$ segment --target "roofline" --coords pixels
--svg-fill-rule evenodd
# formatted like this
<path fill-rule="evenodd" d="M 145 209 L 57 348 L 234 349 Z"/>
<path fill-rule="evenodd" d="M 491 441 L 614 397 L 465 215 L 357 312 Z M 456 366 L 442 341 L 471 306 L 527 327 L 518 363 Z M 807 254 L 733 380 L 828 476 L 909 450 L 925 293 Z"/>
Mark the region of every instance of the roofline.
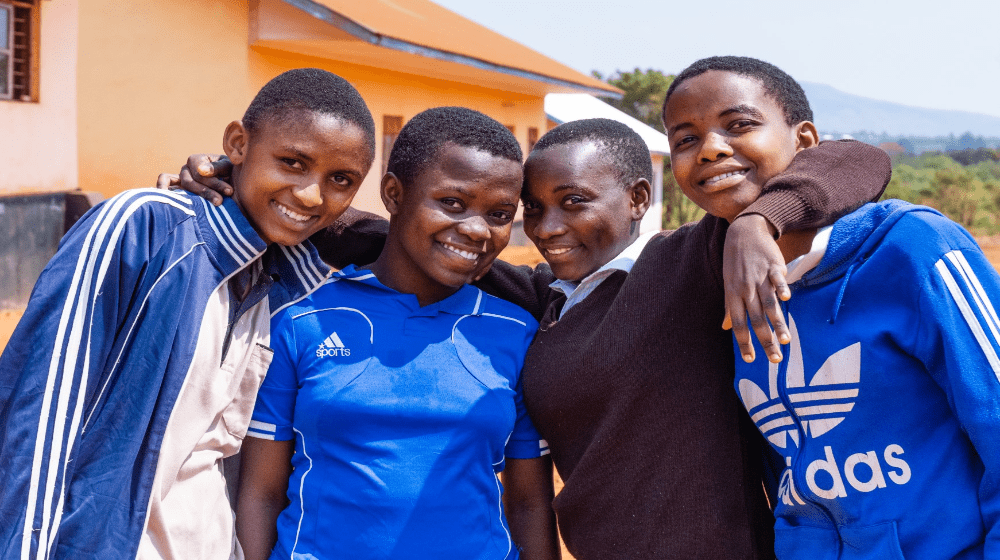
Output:
<path fill-rule="evenodd" d="M 555 117 L 550 113 L 546 112 L 545 114 L 547 119 L 559 125 L 565 124 L 568 121 L 564 121 Z M 667 156 L 671 155 L 669 151 L 665 152 L 660 150 L 649 148 L 648 144 L 647 144 L 650 154 L 656 155 Z M 626 123 L 621 123 L 627 126 L 631 126 Z"/>
<path fill-rule="evenodd" d="M 399 51 L 444 61 L 457 63 L 481 69 L 570 88 L 584 93 L 621 100 L 623 94 L 608 90 L 600 89 L 525 70 L 497 64 L 477 58 L 432 48 L 401 40 L 377 33 L 338 13 L 325 6 L 309 0 L 281 0 L 355 37 L 371 44 Z"/>

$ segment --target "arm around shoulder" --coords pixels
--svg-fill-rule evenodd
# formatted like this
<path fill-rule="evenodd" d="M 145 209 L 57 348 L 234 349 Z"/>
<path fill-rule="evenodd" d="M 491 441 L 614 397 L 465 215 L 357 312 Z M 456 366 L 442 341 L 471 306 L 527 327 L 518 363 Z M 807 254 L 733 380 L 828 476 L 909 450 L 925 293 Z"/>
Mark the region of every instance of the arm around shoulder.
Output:
<path fill-rule="evenodd" d="M 800 151 L 786 170 L 769 181 L 759 199 L 740 214 L 761 214 L 774 226 L 779 234 L 789 230 L 808 229 L 828 225 L 870 201 L 876 201 L 883 193 L 891 177 L 891 161 L 881 149 L 859 141 L 844 140 L 821 142 L 818 146 Z"/>
<path fill-rule="evenodd" d="M 332 225 L 314 234 L 310 239 L 324 261 L 334 267 L 340 269 L 350 264 L 365 265 L 372 263 L 376 260 L 383 249 L 388 232 L 389 222 L 380 216 L 349 207 Z"/>
<path fill-rule="evenodd" d="M 540 320 L 549 304 L 558 294 L 548 286 L 556 280 L 547 264 L 538 264 L 533 268 L 525 265 L 517 266 L 497 259 L 492 265 L 490 269 L 483 277 L 476 281 L 475 285 L 487 293 L 514 304 L 529 312 L 536 321 Z"/>

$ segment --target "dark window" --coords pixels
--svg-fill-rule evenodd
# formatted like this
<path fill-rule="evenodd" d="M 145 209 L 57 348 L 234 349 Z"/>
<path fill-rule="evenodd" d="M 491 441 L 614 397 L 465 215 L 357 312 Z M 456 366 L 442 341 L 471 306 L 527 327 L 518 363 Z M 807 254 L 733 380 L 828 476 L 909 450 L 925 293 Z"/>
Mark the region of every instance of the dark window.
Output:
<path fill-rule="evenodd" d="M 528 127 L 528 151 L 530 152 L 539 139 L 539 129 L 536 127 Z"/>
<path fill-rule="evenodd" d="M 403 126 L 403 117 L 399 116 L 395 116 L 383 115 L 383 122 L 382 160 L 381 172 L 383 176 L 387 169 L 390 153 L 396 139 Z"/>
<path fill-rule="evenodd" d="M 38 10 L 37 1 L 0 1 L 0 99 L 23 101 L 37 101 L 37 60 Z"/>

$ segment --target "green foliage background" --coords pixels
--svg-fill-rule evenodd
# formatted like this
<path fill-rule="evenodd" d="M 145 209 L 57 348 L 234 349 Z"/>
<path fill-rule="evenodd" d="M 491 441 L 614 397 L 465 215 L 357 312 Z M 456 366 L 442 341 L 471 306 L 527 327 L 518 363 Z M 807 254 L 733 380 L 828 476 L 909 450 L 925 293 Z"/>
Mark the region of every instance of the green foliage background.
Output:
<path fill-rule="evenodd" d="M 893 157 L 893 175 L 883 198 L 897 198 L 934 207 L 976 235 L 992 235 L 1000 233 L 1000 159 L 996 150 L 981 148 L 977 150 L 964 150 L 952 152 L 930 152 L 915 156 L 903 154 Z"/>
<path fill-rule="evenodd" d="M 1000 157 L 997 150 L 986 148 L 969 148 L 945 152 L 929 152 L 916 156 L 904 153 L 893 156 L 893 176 L 882 198 L 897 198 L 934 207 L 977 235 L 994 235 L 1000 233 Z M 607 103 L 663 133 L 661 110 L 666 91 L 676 76 L 658 70 L 636 68 L 631 71 L 617 71 L 607 77 L 596 71 L 591 74 L 626 92 L 621 100 L 603 99 Z M 705 213 L 682 193 L 674 180 L 668 156 L 664 165 L 663 224 L 664 229 L 674 229 L 685 223 L 700 219 Z"/>

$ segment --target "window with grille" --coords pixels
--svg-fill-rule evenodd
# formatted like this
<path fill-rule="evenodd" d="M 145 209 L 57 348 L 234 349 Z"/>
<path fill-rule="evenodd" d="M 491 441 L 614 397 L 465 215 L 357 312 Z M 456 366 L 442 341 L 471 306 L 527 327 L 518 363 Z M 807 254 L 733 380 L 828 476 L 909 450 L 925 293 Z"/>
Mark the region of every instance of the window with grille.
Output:
<path fill-rule="evenodd" d="M 38 8 L 36 1 L 0 1 L 0 99 L 23 101 L 32 101 L 36 99 L 37 47 Z"/>
<path fill-rule="evenodd" d="M 528 151 L 530 152 L 539 139 L 539 129 L 536 127 L 528 127 Z"/>
<path fill-rule="evenodd" d="M 399 134 L 403 125 L 403 116 L 396 116 L 384 115 L 383 120 L 382 164 L 381 169 L 383 176 L 386 172 L 390 154 L 395 141 Z"/>

